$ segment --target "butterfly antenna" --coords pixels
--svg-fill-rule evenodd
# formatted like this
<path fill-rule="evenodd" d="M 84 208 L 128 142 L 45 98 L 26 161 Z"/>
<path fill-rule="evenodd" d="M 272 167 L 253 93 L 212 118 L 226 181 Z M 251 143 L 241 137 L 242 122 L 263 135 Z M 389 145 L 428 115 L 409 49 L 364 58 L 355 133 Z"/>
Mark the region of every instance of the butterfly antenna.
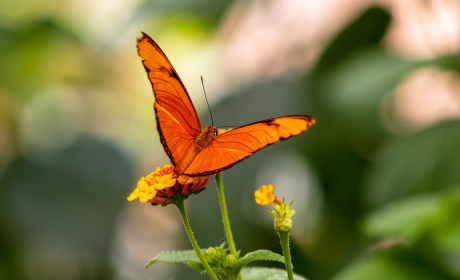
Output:
<path fill-rule="evenodd" d="M 209 103 L 208 102 L 205 89 L 204 86 L 203 78 L 201 75 L 201 80 L 205 96 L 206 101 L 207 103 L 211 118 L 212 122 L 212 127 L 213 125 L 213 118 Z"/>

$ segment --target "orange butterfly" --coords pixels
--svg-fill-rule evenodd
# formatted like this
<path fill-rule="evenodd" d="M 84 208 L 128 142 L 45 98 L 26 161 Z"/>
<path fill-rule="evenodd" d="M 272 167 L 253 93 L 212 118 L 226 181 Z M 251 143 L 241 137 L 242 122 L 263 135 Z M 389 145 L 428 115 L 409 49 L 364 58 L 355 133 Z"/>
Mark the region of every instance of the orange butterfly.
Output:
<path fill-rule="evenodd" d="M 157 44 L 147 34 L 143 33 L 142 37 L 137 39 L 138 54 L 142 59 L 154 92 L 155 98 L 154 107 L 158 130 L 162 144 L 173 165 L 177 174 L 184 174 L 192 177 L 197 176 L 202 176 L 219 173 L 248 157 L 257 151 L 276 142 L 298 135 L 316 122 L 313 117 L 300 115 L 294 116 L 287 116 L 259 121 L 219 134 L 217 128 L 213 126 L 208 126 L 202 129 L 197 113 L 184 85 L 166 56 Z"/>

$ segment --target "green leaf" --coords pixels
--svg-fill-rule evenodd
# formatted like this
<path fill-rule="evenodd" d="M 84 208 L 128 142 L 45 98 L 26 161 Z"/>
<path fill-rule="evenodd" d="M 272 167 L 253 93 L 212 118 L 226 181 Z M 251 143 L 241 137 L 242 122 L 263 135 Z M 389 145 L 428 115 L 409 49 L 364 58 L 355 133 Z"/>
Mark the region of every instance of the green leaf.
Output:
<path fill-rule="evenodd" d="M 386 142 L 381 148 L 380 160 L 373 163 L 364 181 L 364 199 L 370 207 L 380 206 L 391 201 L 421 192 L 430 192 L 450 189 L 454 186 L 460 184 L 460 172 L 455 172 L 460 170 L 460 152 L 457 141 L 460 137 L 460 121 L 456 120 L 438 124 L 408 136 L 398 137 Z"/>
<path fill-rule="evenodd" d="M 159 254 L 154 258 L 149 261 L 146 266 L 147 268 L 156 262 L 160 262 L 174 264 L 179 263 L 184 264 L 200 272 L 205 272 L 205 270 L 195 251 L 193 250 L 189 250 L 185 251 L 171 251 L 163 252 Z M 205 250 L 201 249 L 204 254 Z"/>
<path fill-rule="evenodd" d="M 411 242 L 418 238 L 421 235 L 425 233 L 425 229 L 430 226 L 429 220 L 437 214 L 441 208 L 442 198 L 439 194 L 426 194 L 422 195 L 417 195 L 390 203 L 378 209 L 370 214 L 366 219 L 364 225 L 367 232 L 376 237 L 385 237 L 392 236 L 402 238 L 407 241 Z"/>
<path fill-rule="evenodd" d="M 154 258 L 149 261 L 146 266 L 147 268 L 156 262 L 160 262 L 173 264 L 177 263 L 184 264 L 202 273 L 206 273 L 204 268 L 194 250 L 188 250 L 186 251 L 171 251 L 163 252 L 159 254 Z M 246 254 L 244 257 L 240 258 L 234 266 L 226 268 L 219 268 L 213 267 L 213 270 L 219 275 L 237 275 L 241 268 L 250 262 L 259 260 L 270 261 L 277 261 L 283 263 L 285 262 L 284 257 L 278 254 L 272 252 L 268 250 L 259 250 Z M 272 279 L 272 278 L 249 278 L 247 279 Z M 204 254 L 206 250 L 201 249 Z M 273 278 L 274 280 L 279 278 Z M 284 270 L 279 270 L 282 272 Z"/>
<path fill-rule="evenodd" d="M 268 250 L 260 250 L 252 252 L 251 252 L 247 254 L 243 257 L 238 260 L 234 267 L 238 270 L 250 262 L 259 260 L 272 261 L 277 261 L 283 263 L 285 263 L 285 259 L 283 256 Z"/>
<path fill-rule="evenodd" d="M 245 268 L 241 271 L 244 280 L 285 280 L 288 278 L 286 270 L 272 268 L 252 267 L 250 268 Z M 307 280 L 304 277 L 294 274 L 294 279 L 297 280 Z"/>
<path fill-rule="evenodd" d="M 460 189 L 452 189 L 454 190 L 443 191 L 435 193 L 428 193 L 415 195 L 389 203 L 370 213 L 365 219 L 363 224 L 365 229 L 371 236 L 380 238 L 385 237 L 397 237 L 409 242 L 413 242 L 430 232 L 434 240 L 442 242 L 447 241 L 445 248 L 460 247 L 460 242 L 452 243 L 451 236 L 460 230 L 460 220 L 457 213 L 460 211 Z"/>

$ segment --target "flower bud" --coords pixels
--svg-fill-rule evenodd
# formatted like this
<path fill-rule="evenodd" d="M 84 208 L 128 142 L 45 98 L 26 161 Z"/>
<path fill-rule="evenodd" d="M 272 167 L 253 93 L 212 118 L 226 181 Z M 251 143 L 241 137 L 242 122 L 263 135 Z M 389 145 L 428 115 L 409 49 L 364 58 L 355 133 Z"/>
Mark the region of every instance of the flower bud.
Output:
<path fill-rule="evenodd" d="M 204 255 L 205 259 L 209 262 L 207 263 L 214 263 L 216 261 L 216 257 L 217 251 L 214 247 L 209 247 Z"/>
<path fill-rule="evenodd" d="M 227 255 L 223 261 L 222 264 L 225 267 L 231 267 L 236 264 L 237 260 L 237 259 L 234 255 L 230 254 L 231 255 Z"/>
<path fill-rule="evenodd" d="M 274 222 L 274 228 L 278 231 L 288 232 L 289 231 L 292 229 L 292 219 L 290 218 L 275 217 Z"/>
<path fill-rule="evenodd" d="M 288 205 L 285 204 L 285 202 L 284 197 L 282 201 L 280 204 L 274 204 L 274 209 L 272 210 L 267 210 L 275 216 L 274 222 L 274 226 L 277 231 L 285 232 L 289 232 L 292 228 L 292 221 L 291 217 L 295 214 L 295 210 L 291 209 L 290 208 L 293 202 L 292 202 Z"/>

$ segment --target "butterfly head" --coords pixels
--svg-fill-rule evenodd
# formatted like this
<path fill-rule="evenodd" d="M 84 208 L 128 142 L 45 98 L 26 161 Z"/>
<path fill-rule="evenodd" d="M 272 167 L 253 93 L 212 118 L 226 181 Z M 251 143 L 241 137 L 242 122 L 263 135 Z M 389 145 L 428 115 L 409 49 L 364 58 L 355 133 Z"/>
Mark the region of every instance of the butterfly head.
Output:
<path fill-rule="evenodd" d="M 218 135 L 218 131 L 216 127 L 209 125 L 205 126 L 205 127 L 203 131 L 210 130 L 208 131 L 212 131 L 214 136 L 217 136 Z"/>

